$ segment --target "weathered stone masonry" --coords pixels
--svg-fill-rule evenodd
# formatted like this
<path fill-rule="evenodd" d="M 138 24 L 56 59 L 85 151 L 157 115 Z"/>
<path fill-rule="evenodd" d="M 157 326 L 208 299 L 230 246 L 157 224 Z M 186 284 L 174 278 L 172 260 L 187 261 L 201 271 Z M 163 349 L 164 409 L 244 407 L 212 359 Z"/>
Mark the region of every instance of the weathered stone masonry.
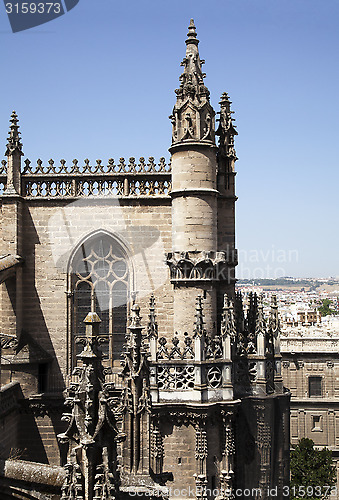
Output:
<path fill-rule="evenodd" d="M 235 129 L 227 93 L 221 96 L 218 128 L 204 78 L 194 23 L 191 21 L 186 42 L 186 54 L 171 118 L 172 128 L 171 162 L 130 158 L 91 165 L 89 161 L 24 162 L 17 115 L 12 113 L 6 157 L 0 166 L 1 242 L 0 246 L 2 385 L 18 381 L 21 387 L 2 421 L 6 427 L 11 412 L 21 431 L 15 432 L 12 446 L 4 441 L 3 458 L 8 458 L 10 447 L 19 449 L 23 459 L 66 468 L 54 488 L 55 498 L 93 500 L 128 497 L 135 491 L 152 496 L 174 496 L 177 488 L 186 499 L 190 487 L 197 499 L 211 497 L 226 498 L 234 488 L 261 488 L 263 499 L 268 486 L 281 486 L 288 482 L 289 431 L 288 426 L 289 394 L 282 385 L 278 310 L 273 300 L 269 318 L 264 317 L 261 299 L 253 295 L 245 306 L 234 290 L 237 253 L 235 246 Z M 0 476 L 6 486 L 6 475 Z"/>

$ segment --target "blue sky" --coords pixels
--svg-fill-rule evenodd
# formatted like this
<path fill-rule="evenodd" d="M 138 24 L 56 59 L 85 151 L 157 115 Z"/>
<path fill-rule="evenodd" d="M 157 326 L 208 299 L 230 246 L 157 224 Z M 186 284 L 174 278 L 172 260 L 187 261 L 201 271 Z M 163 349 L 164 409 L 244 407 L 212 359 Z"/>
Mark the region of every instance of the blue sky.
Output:
<path fill-rule="evenodd" d="M 216 110 L 222 91 L 229 92 L 239 135 L 236 139 L 237 161 L 237 245 L 240 250 L 239 275 L 243 277 L 288 275 L 299 276 L 339 276 L 338 188 L 339 184 L 338 154 L 339 112 L 338 94 L 339 4 L 336 0 L 276 0 L 148 1 L 80 0 L 79 4 L 67 14 L 42 26 L 15 34 L 11 32 L 4 5 L 0 4 L 0 38 L 2 70 L 1 83 L 3 97 L 0 101 L 0 137 L 5 148 L 10 113 L 15 108 L 19 115 L 25 155 L 32 160 L 87 158 L 91 160 L 136 156 L 169 157 L 171 126 L 168 118 L 175 101 L 174 89 L 178 86 L 189 18 L 194 17 L 200 42 L 200 56 L 205 59 L 206 83 L 211 93 L 211 102 Z"/>

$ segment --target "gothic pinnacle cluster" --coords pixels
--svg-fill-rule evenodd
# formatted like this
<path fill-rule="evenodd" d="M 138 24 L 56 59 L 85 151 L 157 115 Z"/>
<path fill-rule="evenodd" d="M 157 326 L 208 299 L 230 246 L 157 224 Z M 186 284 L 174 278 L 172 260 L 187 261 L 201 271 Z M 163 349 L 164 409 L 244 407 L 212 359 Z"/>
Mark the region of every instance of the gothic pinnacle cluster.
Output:
<path fill-rule="evenodd" d="M 180 75 L 180 87 L 176 90 L 177 100 L 170 118 L 173 126 L 172 139 L 173 146 L 178 143 L 187 141 L 200 142 L 215 144 L 215 132 L 214 121 L 215 113 L 209 101 L 209 90 L 204 84 L 205 73 L 202 72 L 202 67 L 204 60 L 200 59 L 198 47 L 199 41 L 197 38 L 196 30 L 193 19 L 191 19 L 186 42 L 186 55 L 181 64 L 184 68 L 184 72 Z"/>
<path fill-rule="evenodd" d="M 120 438 L 116 425 L 116 415 L 113 410 L 115 406 L 110 384 L 105 383 L 105 376 L 101 361 L 101 354 L 99 348 L 99 325 L 101 321 L 96 313 L 90 312 L 86 317 L 84 321 L 86 325 L 86 336 L 78 339 L 84 346 L 83 350 L 77 357 L 79 361 L 72 374 L 72 381 L 66 392 L 66 406 L 70 409 L 62 417 L 69 424 L 65 432 L 58 435 L 59 441 L 68 445 L 67 462 L 65 466 L 66 476 L 62 489 L 62 500 L 82 499 L 87 500 L 114 500 L 119 486 L 119 478 L 116 460 L 116 445 Z"/>

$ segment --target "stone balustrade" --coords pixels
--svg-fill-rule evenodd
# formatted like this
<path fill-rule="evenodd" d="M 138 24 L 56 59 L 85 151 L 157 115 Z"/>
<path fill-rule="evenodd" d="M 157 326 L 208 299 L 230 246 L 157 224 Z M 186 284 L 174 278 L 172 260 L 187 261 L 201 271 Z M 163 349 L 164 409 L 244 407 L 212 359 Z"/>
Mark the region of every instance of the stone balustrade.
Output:
<path fill-rule="evenodd" d="M 87 158 L 82 164 L 75 158 L 70 165 L 63 158 L 58 165 L 51 159 L 45 164 L 39 159 L 34 167 L 29 159 L 24 160 L 25 166 L 21 174 L 21 192 L 24 197 L 29 198 L 75 198 L 93 196 L 146 197 L 168 196 L 171 190 L 171 167 L 162 156 L 157 164 L 152 156 L 147 160 L 142 157 L 137 161 L 132 156 L 127 162 L 121 157 L 116 165 L 113 159 L 109 159 L 107 164 L 103 164 L 101 160 L 97 160 L 93 166 Z M 0 167 L 0 196 L 5 192 L 7 181 L 7 162 L 3 160 Z"/>

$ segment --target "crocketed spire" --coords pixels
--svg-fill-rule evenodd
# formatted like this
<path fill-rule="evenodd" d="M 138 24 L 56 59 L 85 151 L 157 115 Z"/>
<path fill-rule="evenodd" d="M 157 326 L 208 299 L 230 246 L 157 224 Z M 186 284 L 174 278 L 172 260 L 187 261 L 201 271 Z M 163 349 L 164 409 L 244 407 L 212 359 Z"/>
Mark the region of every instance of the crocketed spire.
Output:
<path fill-rule="evenodd" d="M 219 137 L 219 154 L 225 157 L 233 160 L 237 160 L 236 152 L 234 146 L 234 136 L 239 134 L 238 133 L 235 128 L 234 121 L 232 117 L 233 111 L 231 111 L 231 105 L 232 103 L 229 98 L 228 94 L 224 92 L 221 97 L 220 103 L 220 112 L 216 113 L 220 115 L 219 121 L 219 125 L 216 133 Z"/>
<path fill-rule="evenodd" d="M 186 40 L 186 55 L 181 64 L 184 68 L 184 72 L 180 75 L 180 88 L 175 90 L 177 97 L 177 101 L 173 109 L 173 113 L 170 117 L 173 127 L 173 134 L 172 141 L 173 145 L 177 143 L 188 141 L 203 142 L 214 144 L 214 136 L 215 132 L 214 119 L 215 113 L 209 102 L 209 90 L 204 84 L 205 73 L 202 72 L 202 65 L 205 61 L 200 59 L 198 47 L 199 42 L 196 31 L 193 19 L 191 19 Z"/>
<path fill-rule="evenodd" d="M 20 135 L 18 121 L 18 117 L 15 111 L 13 111 L 10 120 L 11 126 L 10 124 L 10 129 L 8 137 L 8 142 L 6 146 L 6 150 L 5 155 L 8 156 L 12 154 L 16 151 L 21 155 L 23 155 L 22 148 L 22 144 L 20 140 Z"/>

